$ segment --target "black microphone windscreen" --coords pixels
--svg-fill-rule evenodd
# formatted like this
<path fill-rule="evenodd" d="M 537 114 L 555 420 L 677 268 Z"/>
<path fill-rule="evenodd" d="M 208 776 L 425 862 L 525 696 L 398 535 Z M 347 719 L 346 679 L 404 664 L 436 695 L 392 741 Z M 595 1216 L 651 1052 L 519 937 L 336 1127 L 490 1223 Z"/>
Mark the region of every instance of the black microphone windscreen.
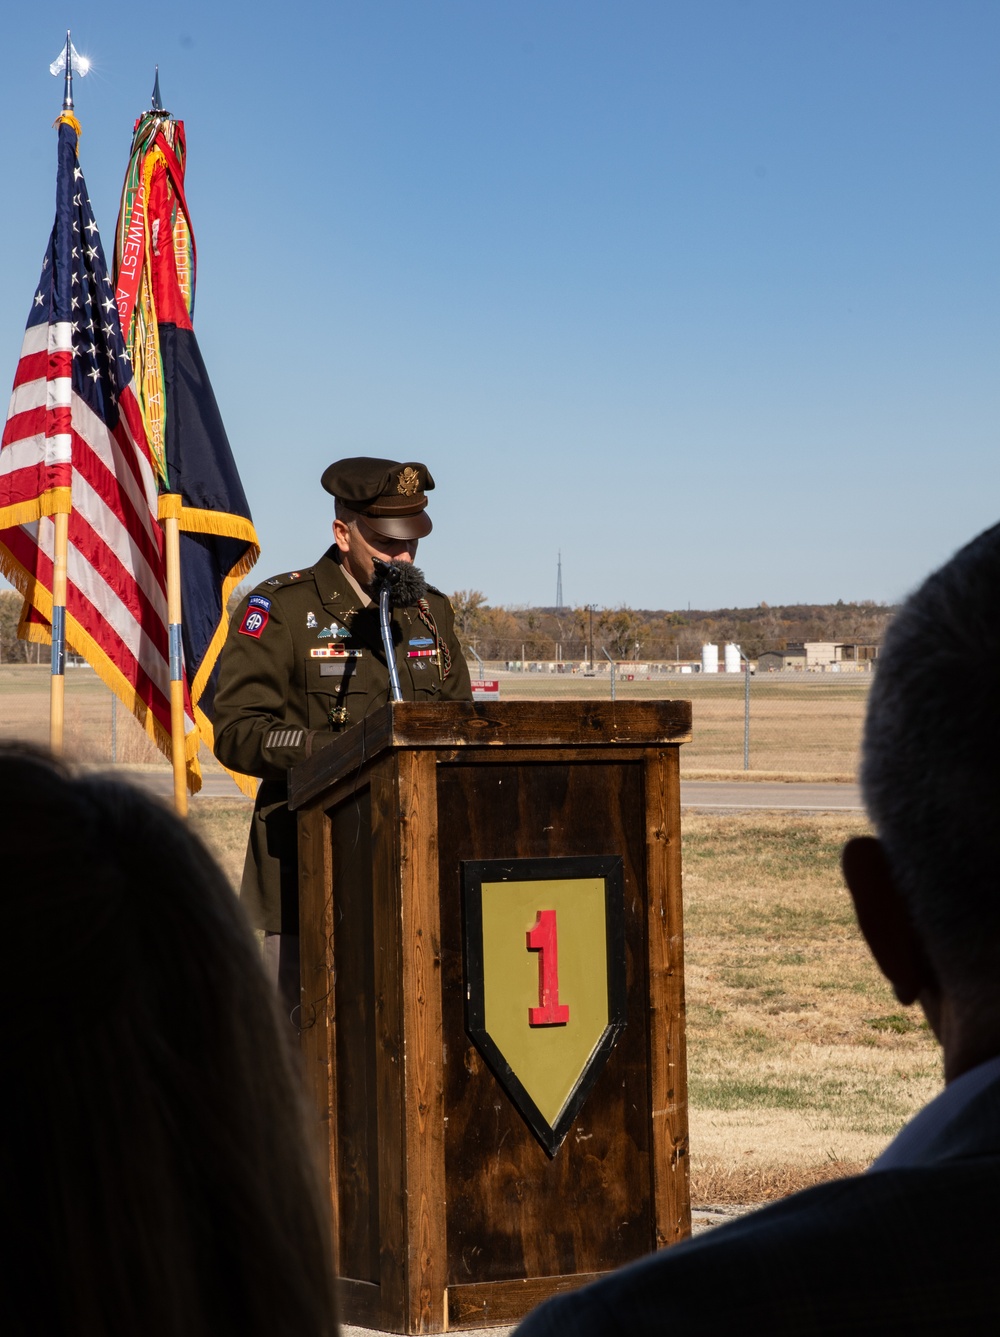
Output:
<path fill-rule="evenodd" d="M 377 558 L 373 558 L 374 577 L 371 587 L 372 600 L 378 600 L 384 587 L 388 586 L 391 604 L 396 607 L 407 607 L 415 604 L 426 596 L 427 584 L 422 572 L 411 563 L 397 561 L 385 562 Z"/>
<path fill-rule="evenodd" d="M 401 607 L 410 607 L 426 597 L 427 591 L 427 583 L 421 570 L 417 568 L 411 563 L 392 563 L 399 571 L 398 579 L 393 590 L 392 599 L 394 605 Z"/>

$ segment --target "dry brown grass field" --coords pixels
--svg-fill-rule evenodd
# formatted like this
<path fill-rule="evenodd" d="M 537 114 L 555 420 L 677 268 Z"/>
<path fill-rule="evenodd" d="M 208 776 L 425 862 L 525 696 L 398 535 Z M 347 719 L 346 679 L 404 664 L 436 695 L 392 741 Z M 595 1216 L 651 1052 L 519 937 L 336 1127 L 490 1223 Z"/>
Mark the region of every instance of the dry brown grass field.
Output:
<path fill-rule="evenodd" d="M 838 854 L 845 839 L 866 829 L 864 821 L 835 814 L 737 813 L 723 817 L 686 812 L 683 823 L 685 928 L 693 1200 L 700 1203 L 761 1201 L 820 1180 L 864 1169 L 907 1119 L 942 1086 L 937 1047 L 918 1010 L 901 1008 L 866 951 L 839 875 Z"/>
<path fill-rule="evenodd" d="M 750 690 L 750 767 L 752 771 L 847 780 L 855 775 L 864 712 L 871 680 L 868 674 L 812 674 L 753 675 Z M 710 777 L 713 773 L 743 769 L 744 749 L 745 685 L 741 675 L 675 675 L 645 678 L 641 674 L 631 683 L 620 674 L 615 684 L 617 701 L 668 698 L 690 699 L 693 704 L 693 738 L 682 750 L 682 763 L 687 774 Z M 594 677 L 540 673 L 485 673 L 499 679 L 501 699 L 609 699 L 610 675 L 604 672 Z"/>
<path fill-rule="evenodd" d="M 863 714 L 871 679 L 868 675 L 801 674 L 754 677 L 751 682 L 750 773 L 762 776 L 801 776 L 816 779 L 852 779 L 855 774 Z M 744 757 L 744 685 L 741 677 L 689 675 L 629 682 L 618 679 L 615 698 L 621 701 L 670 697 L 692 700 L 694 724 L 692 741 L 681 750 L 685 775 L 706 777 L 742 772 Z M 89 667 L 66 672 L 66 740 L 69 753 L 91 763 L 112 760 L 112 696 Z M 41 742 L 47 741 L 49 676 L 47 666 L 5 665 L 0 666 L 0 737 L 18 736 Z M 500 676 L 502 700 L 535 699 L 609 699 L 609 676 L 505 673 Z M 162 757 L 120 705 L 116 712 L 115 750 L 118 762 L 157 764 Z M 214 760 L 203 752 L 202 765 L 213 768 Z"/>

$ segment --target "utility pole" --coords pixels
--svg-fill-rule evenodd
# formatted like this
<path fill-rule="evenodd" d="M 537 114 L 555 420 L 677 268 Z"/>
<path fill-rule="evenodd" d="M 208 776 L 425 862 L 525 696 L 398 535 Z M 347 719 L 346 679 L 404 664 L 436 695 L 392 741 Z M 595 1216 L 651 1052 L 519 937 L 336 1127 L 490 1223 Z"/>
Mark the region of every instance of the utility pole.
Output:
<path fill-rule="evenodd" d="M 562 577 L 561 576 L 561 551 L 559 551 L 557 561 L 556 609 L 557 614 L 561 612 L 563 608 Z"/>

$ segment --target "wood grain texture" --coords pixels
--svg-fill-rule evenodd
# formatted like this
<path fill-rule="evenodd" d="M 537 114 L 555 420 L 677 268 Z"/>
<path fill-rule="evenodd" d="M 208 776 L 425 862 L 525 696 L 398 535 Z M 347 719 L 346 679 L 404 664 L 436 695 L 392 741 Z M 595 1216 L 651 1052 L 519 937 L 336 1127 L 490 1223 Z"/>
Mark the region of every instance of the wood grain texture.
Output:
<path fill-rule="evenodd" d="M 336 1117 L 335 1012 L 332 995 L 333 971 L 333 946 L 331 880 L 331 854 L 326 815 L 320 807 L 301 813 L 298 822 L 298 847 L 300 878 L 300 914 L 315 930 L 300 936 L 300 976 L 301 980 L 300 1045 L 306 1089 L 318 1119 L 322 1168 L 330 1188 L 330 1205 L 335 1261 L 338 1255 L 339 1207 L 333 1170 L 337 1164 Z"/>
<path fill-rule="evenodd" d="M 334 782 L 352 774 L 359 766 L 390 747 L 489 748 L 528 746 L 596 746 L 607 749 L 628 744 L 679 743 L 690 739 L 691 703 L 685 700 L 622 701 L 562 701 L 391 703 L 373 713 L 294 768 L 289 777 L 289 806 L 296 810 L 325 791 Z"/>
<path fill-rule="evenodd" d="M 407 1325 L 409 1332 L 442 1331 L 446 1323 L 445 1300 L 447 1277 L 440 929 L 439 925 L 436 766 L 433 751 L 401 751 L 397 754 L 400 900 L 404 1023 L 404 1098 L 407 1235 L 406 1261 Z"/>
<path fill-rule="evenodd" d="M 605 1271 L 650 1251 L 655 1243 L 649 1135 L 647 1058 L 645 836 L 641 762 L 520 766 L 508 751 L 484 761 L 439 767 L 438 780 L 444 1039 L 448 1054 L 445 1081 L 445 1155 L 448 1190 L 448 1285 Z M 549 1159 L 465 1033 L 460 886 L 460 860 L 616 853 L 623 858 L 628 1015 L 625 1031 L 554 1160 Z"/>
<path fill-rule="evenodd" d="M 340 1276 L 337 1280 L 338 1311 L 341 1323 L 355 1325 L 366 1328 L 396 1331 L 397 1327 L 386 1323 L 383 1317 L 382 1295 L 380 1286 Z"/>
<path fill-rule="evenodd" d="M 650 1084 L 650 1114 L 653 1155 L 653 1188 L 657 1248 L 677 1241 L 690 1233 L 689 1162 L 686 1059 L 678 749 L 652 751 L 645 763 L 645 818 L 649 885 L 648 920 Z"/>
<path fill-rule="evenodd" d="M 567 1276 L 530 1278 L 516 1281 L 471 1284 L 451 1287 L 448 1292 L 448 1311 L 449 1329 L 471 1328 L 515 1323 L 543 1301 L 555 1295 L 569 1292 L 598 1279 L 600 1273 Z"/>
<path fill-rule="evenodd" d="M 385 753 L 371 770 L 371 846 L 374 971 L 375 1088 L 378 1113 L 378 1213 L 379 1277 L 383 1315 L 405 1315 L 407 1308 L 406 1162 L 403 1067 L 404 1019 L 401 916 L 399 874 L 401 853 L 396 753 Z"/>
<path fill-rule="evenodd" d="M 369 786 L 357 790 L 328 814 L 331 873 L 335 1026 L 333 1051 L 336 1063 L 335 1159 L 339 1224 L 338 1275 L 377 1285 L 380 1277 L 378 1200 L 379 1196 L 379 1113 L 376 1097 L 375 976 L 372 873 L 372 800 Z M 312 929 L 312 920 L 301 918 L 303 941 Z"/>

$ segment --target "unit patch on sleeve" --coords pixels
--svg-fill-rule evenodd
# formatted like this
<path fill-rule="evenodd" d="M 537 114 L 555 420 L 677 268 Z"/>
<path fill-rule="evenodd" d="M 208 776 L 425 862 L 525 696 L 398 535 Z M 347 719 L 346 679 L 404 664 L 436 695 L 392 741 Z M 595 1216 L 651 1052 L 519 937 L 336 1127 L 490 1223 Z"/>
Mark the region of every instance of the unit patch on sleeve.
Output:
<path fill-rule="evenodd" d="M 259 639 L 269 619 L 269 612 L 271 601 L 265 597 L 257 595 L 251 595 L 248 601 L 248 605 L 239 629 L 240 633 Z"/>

